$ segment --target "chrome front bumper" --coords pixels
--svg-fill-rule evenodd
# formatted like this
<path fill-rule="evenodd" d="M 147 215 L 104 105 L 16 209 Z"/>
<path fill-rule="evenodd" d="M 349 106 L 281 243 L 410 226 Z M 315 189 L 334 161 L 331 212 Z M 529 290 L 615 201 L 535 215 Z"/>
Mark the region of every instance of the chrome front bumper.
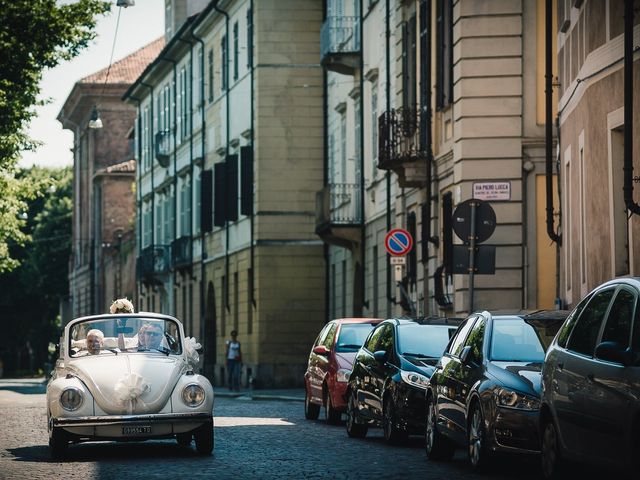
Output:
<path fill-rule="evenodd" d="M 203 423 L 213 418 L 211 413 L 173 413 L 169 414 L 128 415 L 89 416 L 69 418 L 52 418 L 53 426 L 60 427 L 84 427 L 107 426 L 115 426 L 137 424 L 166 424 L 177 423 L 181 424 L 188 423 Z"/>

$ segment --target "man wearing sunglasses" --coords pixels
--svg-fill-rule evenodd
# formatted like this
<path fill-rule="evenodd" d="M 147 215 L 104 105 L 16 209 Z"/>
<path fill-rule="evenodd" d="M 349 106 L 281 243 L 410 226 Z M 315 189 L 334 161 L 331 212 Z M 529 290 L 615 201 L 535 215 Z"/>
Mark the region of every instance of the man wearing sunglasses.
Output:
<path fill-rule="evenodd" d="M 163 329 L 159 324 L 153 323 L 148 325 L 144 330 L 143 336 L 144 338 L 144 346 L 149 349 L 159 349 L 163 336 Z"/>

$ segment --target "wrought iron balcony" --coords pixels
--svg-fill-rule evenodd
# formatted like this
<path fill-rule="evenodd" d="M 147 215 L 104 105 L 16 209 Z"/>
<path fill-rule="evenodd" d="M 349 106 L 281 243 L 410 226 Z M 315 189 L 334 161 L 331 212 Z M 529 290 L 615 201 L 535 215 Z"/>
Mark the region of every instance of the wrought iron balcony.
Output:
<path fill-rule="evenodd" d="M 172 246 L 172 268 L 177 269 L 181 269 L 190 267 L 192 263 L 192 240 L 190 236 L 182 236 L 172 241 L 171 248 Z"/>
<path fill-rule="evenodd" d="M 155 133 L 155 156 L 158 162 L 162 167 L 167 168 L 170 162 L 170 132 L 167 130 L 163 131 Z"/>
<path fill-rule="evenodd" d="M 316 234 L 322 237 L 325 242 L 332 244 L 351 248 L 361 241 L 362 216 L 361 189 L 360 184 L 351 184 L 333 183 L 326 186 L 316 194 Z"/>
<path fill-rule="evenodd" d="M 360 60 L 359 58 L 361 49 L 360 40 L 360 16 L 333 16 L 326 19 L 321 29 L 321 62 L 323 66 L 329 70 L 335 71 L 343 74 L 352 75 L 359 66 Z"/>
<path fill-rule="evenodd" d="M 379 142 L 378 163 L 378 169 L 391 170 L 398 174 L 400 186 L 405 187 L 423 186 L 426 179 L 426 162 L 428 155 L 427 135 L 429 126 L 427 120 L 427 111 L 418 105 L 403 107 L 383 113 L 379 118 L 379 131 L 378 138 Z"/>
<path fill-rule="evenodd" d="M 137 259 L 137 275 L 138 279 L 146 283 L 161 283 L 161 277 L 165 274 L 169 272 L 170 266 L 170 247 L 167 245 L 152 245 L 141 250 L 140 255 Z"/>

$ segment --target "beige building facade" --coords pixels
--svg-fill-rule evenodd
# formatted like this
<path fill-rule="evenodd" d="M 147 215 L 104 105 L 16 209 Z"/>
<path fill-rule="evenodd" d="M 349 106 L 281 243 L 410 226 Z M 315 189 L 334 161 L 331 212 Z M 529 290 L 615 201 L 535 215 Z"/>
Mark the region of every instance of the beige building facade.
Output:
<path fill-rule="evenodd" d="M 322 60 L 327 76 L 325 187 L 319 196 L 316 231 L 328 245 L 328 318 L 353 315 L 384 317 L 398 315 L 463 315 L 471 309 L 555 308 L 557 249 L 545 234 L 544 2 L 486 0 L 445 2 L 420 1 L 400 2 L 391 0 L 374 2 L 327 1 L 321 42 Z M 452 231 L 455 207 L 473 198 L 484 199 L 495 210 L 496 230 L 484 244 L 495 248 L 495 275 L 474 275 L 473 302 L 470 306 L 470 277 L 454 272 L 462 242 Z M 398 278 L 385 250 L 385 235 L 394 228 L 408 229 L 415 241 Z"/>
<path fill-rule="evenodd" d="M 201 11 L 190 12 L 189 2 L 181 20 L 172 16 L 167 46 L 124 96 L 138 108 L 137 138 L 140 163 L 139 184 L 139 307 L 176 315 L 184 322 L 187 335 L 195 336 L 204 346 L 202 370 L 219 385 L 225 384 L 225 342 L 235 329 L 242 344 L 245 382 L 251 377 L 257 385 L 291 385 L 301 383 L 309 347 L 323 323 L 324 291 L 323 244 L 314 234 L 315 192 L 322 186 L 322 71 L 320 67 L 318 34 L 323 14 L 320 1 L 247 1 L 211 2 Z M 167 13 L 179 14 L 178 2 L 167 2 Z"/>
<path fill-rule="evenodd" d="M 558 0 L 557 52 L 559 69 L 560 96 L 558 108 L 561 144 L 559 150 L 562 196 L 562 269 L 561 292 L 567 305 L 573 306 L 589 291 L 604 281 L 624 275 L 640 275 L 640 218 L 627 207 L 624 194 L 624 142 L 632 142 L 633 147 L 631 164 L 634 168 L 630 185 L 636 191 L 631 195 L 637 205 L 640 198 L 638 176 L 640 157 L 638 142 L 640 135 L 640 111 L 637 94 L 640 90 L 640 56 L 637 51 L 632 54 L 632 90 L 635 97 L 632 104 L 625 103 L 624 58 L 625 2 L 621 0 L 602 2 L 589 0 L 576 7 L 573 2 Z M 638 45 L 640 38 L 640 1 L 631 1 L 635 16 L 631 33 L 632 45 Z M 629 109 L 633 120 L 633 129 L 625 139 L 625 109 Z"/>

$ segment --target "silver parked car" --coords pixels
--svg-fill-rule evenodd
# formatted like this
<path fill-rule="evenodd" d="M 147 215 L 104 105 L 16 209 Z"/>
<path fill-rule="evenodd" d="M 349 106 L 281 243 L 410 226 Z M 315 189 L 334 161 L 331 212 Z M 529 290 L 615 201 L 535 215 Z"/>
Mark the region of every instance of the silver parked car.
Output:
<path fill-rule="evenodd" d="M 605 283 L 588 294 L 575 308 L 562 326 L 547 352 L 543 368 L 540 425 L 542 436 L 542 467 L 545 478 L 557 478 L 564 459 L 571 459 L 590 464 L 596 463 L 615 469 L 626 469 L 632 476 L 637 476 L 640 466 L 640 278 L 622 278 Z"/>

